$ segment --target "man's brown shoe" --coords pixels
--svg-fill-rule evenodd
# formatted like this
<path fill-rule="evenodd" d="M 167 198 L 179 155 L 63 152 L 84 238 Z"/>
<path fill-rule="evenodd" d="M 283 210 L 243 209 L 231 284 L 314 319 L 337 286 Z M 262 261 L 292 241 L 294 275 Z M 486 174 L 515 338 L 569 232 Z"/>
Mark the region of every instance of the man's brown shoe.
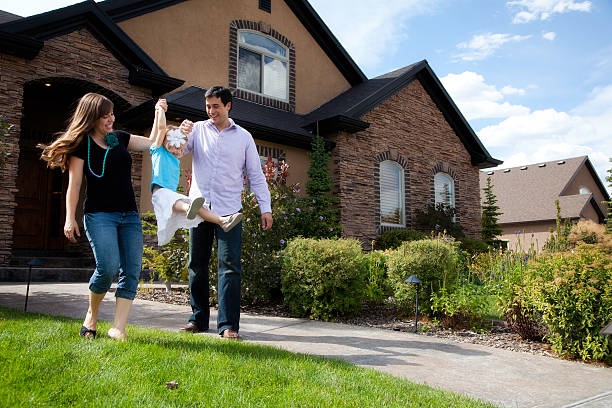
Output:
<path fill-rule="evenodd" d="M 197 325 L 191 322 L 189 322 L 184 326 L 179 329 L 180 332 L 186 332 L 197 333 L 201 330 L 199 330 Z"/>
<path fill-rule="evenodd" d="M 239 338 L 239 333 L 231 329 L 227 329 L 223 331 L 222 336 L 223 338 L 230 339 L 238 340 Z"/>

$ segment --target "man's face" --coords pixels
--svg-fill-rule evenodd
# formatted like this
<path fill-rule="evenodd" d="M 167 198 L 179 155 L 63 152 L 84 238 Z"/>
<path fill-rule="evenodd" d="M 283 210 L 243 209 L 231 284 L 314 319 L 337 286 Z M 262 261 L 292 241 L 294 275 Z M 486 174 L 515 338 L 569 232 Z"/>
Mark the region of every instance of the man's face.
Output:
<path fill-rule="evenodd" d="M 215 125 L 221 125 L 225 124 L 229 116 L 229 112 L 231 108 L 231 102 L 228 102 L 227 105 L 223 105 L 221 99 L 217 97 L 212 96 L 206 98 L 206 110 L 209 117 Z"/>

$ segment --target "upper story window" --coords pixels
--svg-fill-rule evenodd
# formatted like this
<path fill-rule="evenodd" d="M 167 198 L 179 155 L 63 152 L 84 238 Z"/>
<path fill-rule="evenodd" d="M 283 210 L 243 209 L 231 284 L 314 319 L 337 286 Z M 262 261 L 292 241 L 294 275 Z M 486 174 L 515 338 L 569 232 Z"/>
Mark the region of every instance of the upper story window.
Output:
<path fill-rule="evenodd" d="M 271 38 L 252 31 L 240 30 L 238 34 L 238 52 L 237 87 L 242 89 L 285 101 L 288 101 L 289 79 L 289 58 L 287 48 Z"/>
<path fill-rule="evenodd" d="M 454 182 L 452 178 L 448 174 L 439 172 L 435 174 L 434 179 L 435 203 L 437 206 L 440 202 L 450 207 L 455 207 L 455 195 Z"/>
<path fill-rule="evenodd" d="M 380 208 L 381 224 L 388 225 L 405 226 L 405 205 L 404 182 L 404 170 L 397 162 L 386 160 L 380 163 Z"/>
<path fill-rule="evenodd" d="M 591 192 L 589 188 L 585 187 L 580 187 L 579 190 L 579 194 L 590 194 Z"/>

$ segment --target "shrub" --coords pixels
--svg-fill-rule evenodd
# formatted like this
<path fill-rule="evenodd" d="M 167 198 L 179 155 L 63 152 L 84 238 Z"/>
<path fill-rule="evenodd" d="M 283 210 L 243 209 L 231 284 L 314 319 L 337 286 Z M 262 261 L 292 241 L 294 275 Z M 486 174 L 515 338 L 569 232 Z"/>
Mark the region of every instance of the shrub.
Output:
<path fill-rule="evenodd" d="M 439 203 L 436 205 L 428 205 L 427 209 L 424 211 L 417 209 L 415 212 L 417 229 L 423 231 L 432 231 L 436 234 L 441 233 L 448 234 L 457 239 L 464 237 L 463 227 L 458 223 L 454 221 L 456 217 L 456 209 L 443 203 Z"/>
<path fill-rule="evenodd" d="M 459 238 L 460 248 L 466 251 L 471 254 L 487 252 L 490 248 L 488 243 L 483 240 L 476 239 L 467 237 Z M 499 241 L 492 240 L 493 244 L 499 246 Z"/>
<path fill-rule="evenodd" d="M 431 295 L 442 287 L 456 281 L 457 275 L 458 252 L 455 244 L 441 239 L 427 239 L 417 241 L 405 242 L 397 249 L 389 252 L 387 265 L 389 278 L 394 291 L 394 297 L 400 310 L 407 313 L 413 309 L 416 288 L 412 285 L 404 282 L 411 275 L 417 275 L 422 282 L 422 289 L 419 296 L 419 302 L 425 314 L 431 314 Z"/>
<path fill-rule="evenodd" d="M 484 327 L 484 320 L 489 308 L 489 294 L 484 286 L 463 281 L 458 285 L 453 285 L 448 288 L 443 287 L 439 291 L 432 294 L 431 300 L 432 304 L 431 307 L 433 315 L 439 320 L 442 326 L 453 329 L 470 327 L 476 329 Z"/>
<path fill-rule="evenodd" d="M 368 267 L 367 283 L 365 289 L 365 301 L 375 304 L 382 304 L 393 292 L 388 279 L 386 264 L 386 255 L 381 251 L 375 251 L 373 250 L 366 255 L 367 259 Z"/>
<path fill-rule="evenodd" d="M 144 252 L 142 262 L 144 268 L 153 269 L 159 278 L 164 279 L 168 284 L 173 281 L 181 281 L 187 274 L 187 265 L 189 254 L 189 235 L 187 230 L 183 229 L 179 229 L 169 243 L 161 247 L 144 245 L 143 250 Z M 157 233 L 157 227 L 154 213 L 147 212 L 142 215 L 143 234 L 156 237 Z"/>
<path fill-rule="evenodd" d="M 557 254 L 543 258 L 535 265 L 530 291 L 525 295 L 542 314 L 543 319 L 550 331 L 547 337 L 551 342 L 553 350 L 562 356 L 587 360 L 605 360 L 612 361 L 612 343 L 608 336 L 599 335 L 599 330 L 612 320 L 612 257 L 600 248 L 590 245 L 583 245 L 576 248 L 574 254 Z"/>
<path fill-rule="evenodd" d="M 295 238 L 289 242 L 286 249 L 282 253 L 282 290 L 285 300 L 294 315 L 329 320 L 339 316 L 355 314 L 360 311 L 364 294 L 364 282 L 367 276 L 367 261 L 359 241 L 352 239 L 327 239 Z"/>
<path fill-rule="evenodd" d="M 421 240 L 426 238 L 427 236 L 423 233 L 419 231 L 404 229 L 395 229 L 393 230 L 385 231 L 377 238 L 376 243 L 376 248 L 380 250 L 395 249 L 400 246 L 402 242 L 411 241 Z"/>
<path fill-rule="evenodd" d="M 595 223 L 591 220 L 580 220 L 579 222 L 573 225 L 567 239 L 569 243 L 575 245 L 580 243 L 593 244 L 598 244 L 607 250 L 612 250 L 612 235 L 607 233 L 605 225 Z"/>

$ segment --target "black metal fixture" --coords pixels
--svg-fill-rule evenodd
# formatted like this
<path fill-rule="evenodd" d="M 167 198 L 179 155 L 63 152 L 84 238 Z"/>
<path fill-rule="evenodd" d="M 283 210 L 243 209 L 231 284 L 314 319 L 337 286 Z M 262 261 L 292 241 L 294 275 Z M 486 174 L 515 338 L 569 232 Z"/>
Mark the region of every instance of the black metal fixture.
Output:
<path fill-rule="evenodd" d="M 415 319 L 414 332 L 417 333 L 418 331 L 418 305 L 419 291 L 421 283 L 422 283 L 420 279 L 415 275 L 411 275 L 408 279 L 405 280 L 405 283 L 412 284 L 416 285 L 416 289 L 415 310 Z"/>
<path fill-rule="evenodd" d="M 43 262 L 40 259 L 36 258 L 32 258 L 27 264 L 29 268 L 28 271 L 28 277 L 26 295 L 25 299 L 24 312 L 27 311 L 28 298 L 29 294 L 29 289 L 31 281 L 32 266 L 33 267 L 39 267 L 43 266 Z"/>

